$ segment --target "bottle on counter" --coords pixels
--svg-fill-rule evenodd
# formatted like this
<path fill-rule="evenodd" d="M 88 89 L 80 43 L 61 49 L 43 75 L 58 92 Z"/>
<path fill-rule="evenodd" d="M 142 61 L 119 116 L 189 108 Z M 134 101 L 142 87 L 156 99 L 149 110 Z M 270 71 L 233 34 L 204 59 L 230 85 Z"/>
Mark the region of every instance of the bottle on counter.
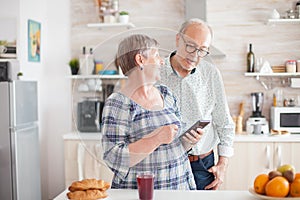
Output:
<path fill-rule="evenodd" d="M 276 107 L 277 105 L 277 103 L 276 94 L 273 94 L 273 106 Z"/>
<path fill-rule="evenodd" d="M 250 42 L 249 46 L 249 50 L 247 54 L 247 72 L 254 72 L 255 66 L 255 56 L 252 50 L 252 45 Z"/>
<path fill-rule="evenodd" d="M 79 60 L 80 68 L 79 70 L 81 75 L 89 75 L 93 74 L 95 65 L 94 62 L 93 50 L 91 47 L 89 53 L 86 53 L 86 49 L 85 45 L 82 49 L 82 53 Z"/>
<path fill-rule="evenodd" d="M 276 106 L 281 107 L 283 106 L 283 90 L 281 88 L 277 88 L 279 89 L 276 89 L 273 97 L 273 106 L 276 107 Z"/>
<path fill-rule="evenodd" d="M 236 125 L 236 133 L 242 133 L 243 131 L 243 126 L 242 122 L 243 120 L 243 116 L 239 115 L 237 118 Z"/>
<path fill-rule="evenodd" d="M 300 19 L 300 0 L 298 2 L 297 0 L 296 6 L 296 10 L 295 8 L 296 12 L 296 18 Z"/>
<path fill-rule="evenodd" d="M 79 66 L 80 66 L 79 70 L 79 74 L 83 75 L 87 75 L 86 72 L 87 64 L 86 60 L 87 62 L 86 57 L 86 48 L 84 45 L 82 48 L 82 53 L 79 57 Z"/>
<path fill-rule="evenodd" d="M 95 70 L 95 65 L 93 52 L 93 48 L 90 48 L 89 53 L 88 57 L 87 55 L 88 68 L 88 70 L 87 68 L 89 74 L 93 74 Z"/>
<path fill-rule="evenodd" d="M 112 5 L 112 10 L 115 12 L 113 13 L 118 13 L 119 9 L 119 0 L 113 0 Z"/>

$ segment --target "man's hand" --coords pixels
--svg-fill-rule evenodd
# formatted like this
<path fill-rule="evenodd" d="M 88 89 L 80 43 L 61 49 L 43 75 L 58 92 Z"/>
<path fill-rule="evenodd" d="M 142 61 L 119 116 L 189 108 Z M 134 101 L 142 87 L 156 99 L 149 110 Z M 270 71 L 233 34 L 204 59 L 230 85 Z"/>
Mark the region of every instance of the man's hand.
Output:
<path fill-rule="evenodd" d="M 202 137 L 203 133 L 203 130 L 199 128 L 197 128 L 197 132 L 196 132 L 193 130 L 191 130 L 189 134 L 187 131 L 181 139 L 183 145 L 185 149 L 185 150 L 189 150 L 190 149 L 199 142 L 199 141 Z"/>
<path fill-rule="evenodd" d="M 215 180 L 211 183 L 205 187 L 205 189 L 209 189 L 216 190 L 220 187 L 224 180 L 225 174 L 228 164 L 228 159 L 227 157 L 219 156 L 219 160 L 217 164 L 209 169 L 207 170 L 215 175 Z"/>
<path fill-rule="evenodd" d="M 187 131 L 183 137 L 183 140 L 188 143 L 192 145 L 194 145 L 199 142 L 199 141 L 201 138 L 203 134 L 203 130 L 199 128 L 197 128 L 197 132 L 193 130 L 192 130 L 188 133 Z"/>

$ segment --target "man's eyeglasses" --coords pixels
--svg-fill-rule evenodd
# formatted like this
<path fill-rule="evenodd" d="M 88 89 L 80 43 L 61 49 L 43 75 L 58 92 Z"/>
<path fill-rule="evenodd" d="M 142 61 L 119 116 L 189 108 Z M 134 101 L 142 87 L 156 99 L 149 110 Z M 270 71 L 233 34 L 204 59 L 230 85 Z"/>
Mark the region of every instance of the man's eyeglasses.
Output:
<path fill-rule="evenodd" d="M 187 43 L 182 34 L 180 34 L 185 44 L 185 49 L 187 53 L 195 53 L 193 52 L 197 51 L 196 53 L 198 57 L 202 57 L 202 58 L 208 55 L 209 53 L 210 52 L 204 49 L 199 49 L 194 46 L 194 45 Z"/>

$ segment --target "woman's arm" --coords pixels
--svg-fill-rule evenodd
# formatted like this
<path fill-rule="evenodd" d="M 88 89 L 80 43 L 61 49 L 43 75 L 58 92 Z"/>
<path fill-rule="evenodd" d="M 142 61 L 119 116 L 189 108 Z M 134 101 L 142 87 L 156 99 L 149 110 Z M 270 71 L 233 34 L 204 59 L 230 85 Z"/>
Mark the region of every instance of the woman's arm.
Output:
<path fill-rule="evenodd" d="M 164 144 L 168 144 L 172 142 L 174 138 L 174 137 L 177 133 L 178 129 L 177 125 L 172 124 L 170 125 L 164 126 L 157 129 L 143 138 L 135 142 L 128 145 L 129 149 L 130 157 L 130 167 L 134 166 L 135 165 L 141 161 L 150 154 L 161 145 Z"/>

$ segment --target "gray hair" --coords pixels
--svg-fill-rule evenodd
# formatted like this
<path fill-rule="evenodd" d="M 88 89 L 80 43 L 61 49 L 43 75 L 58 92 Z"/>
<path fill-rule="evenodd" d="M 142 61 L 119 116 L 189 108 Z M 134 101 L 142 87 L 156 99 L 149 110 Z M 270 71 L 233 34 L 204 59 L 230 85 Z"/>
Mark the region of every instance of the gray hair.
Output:
<path fill-rule="evenodd" d="M 135 62 L 135 57 L 137 54 L 141 54 L 147 58 L 148 54 L 147 54 L 149 49 L 154 48 L 158 48 L 159 44 L 158 43 L 155 39 L 149 37 L 149 36 L 141 34 L 135 34 L 126 38 L 121 41 L 118 48 L 116 62 L 118 66 L 120 66 L 124 75 L 138 65 L 136 61 Z"/>
<path fill-rule="evenodd" d="M 198 18 L 192 18 L 186 21 L 182 24 L 180 30 L 179 28 L 179 33 L 184 34 L 187 28 L 191 25 L 195 24 L 206 27 L 209 29 L 211 36 L 212 39 L 213 37 L 213 33 L 212 29 L 207 23 L 202 20 Z"/>

